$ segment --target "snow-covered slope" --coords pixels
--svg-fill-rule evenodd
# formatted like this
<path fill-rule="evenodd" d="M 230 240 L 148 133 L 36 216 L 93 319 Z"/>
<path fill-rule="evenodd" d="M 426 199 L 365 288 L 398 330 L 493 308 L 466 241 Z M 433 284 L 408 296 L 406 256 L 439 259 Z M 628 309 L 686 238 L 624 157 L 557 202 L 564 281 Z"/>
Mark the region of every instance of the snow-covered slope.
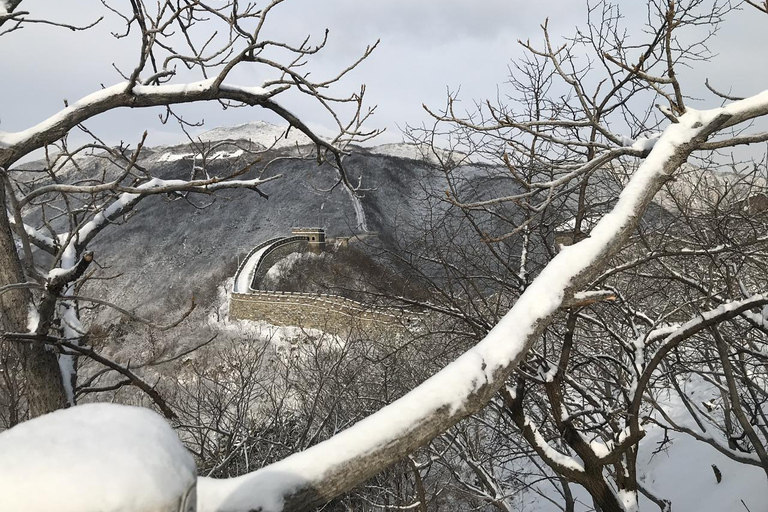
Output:
<path fill-rule="evenodd" d="M 742 201 L 756 193 L 755 187 L 765 188 L 766 179 L 758 175 L 754 183 L 744 175 L 732 172 L 714 171 L 689 164 L 685 164 L 672 180 L 658 194 L 656 201 L 669 211 L 678 211 L 682 207 L 691 211 L 711 211 L 716 205 L 720 208 L 727 208 L 734 205 L 737 201 Z"/>
<path fill-rule="evenodd" d="M 262 151 L 267 149 L 280 150 L 309 146 L 313 144 L 307 136 L 295 128 L 288 130 L 286 126 L 279 126 L 263 121 L 255 121 L 238 125 L 217 127 L 192 136 L 194 141 L 214 145 L 228 141 L 248 141 L 254 145 L 252 149 Z M 353 151 L 364 151 L 372 154 L 425 162 L 432 164 L 439 164 L 443 161 L 462 162 L 467 156 L 460 152 L 432 148 L 424 145 L 402 142 L 400 143 L 390 143 L 360 148 L 353 148 Z M 157 159 L 161 162 L 170 162 L 178 160 L 200 159 L 199 150 L 189 150 L 187 144 L 174 146 L 168 146 L 156 149 L 165 150 Z M 215 146 L 208 158 L 234 158 L 241 155 L 242 151 L 238 152 L 237 148 L 228 148 L 220 149 Z"/>
<path fill-rule="evenodd" d="M 434 149 L 425 145 L 419 145 L 411 143 L 390 143 L 367 148 L 371 153 L 376 154 L 414 160 L 425 161 L 433 164 L 437 164 L 449 161 L 458 162 L 466 158 L 466 155 L 459 152 L 453 152 L 446 150 L 438 149 Z"/>
<path fill-rule="evenodd" d="M 157 160 L 159 162 L 170 162 L 187 159 L 192 160 L 202 160 L 203 156 L 201 153 L 169 150 L 160 154 Z M 205 157 L 210 161 L 211 160 L 237 158 L 244 154 L 244 150 L 240 149 L 235 149 L 231 151 L 223 150 L 214 151 Z"/>
<path fill-rule="evenodd" d="M 268 174 L 283 176 L 260 187 L 268 199 L 246 189 L 221 191 L 215 195 L 188 195 L 188 200 L 156 196 L 145 199 L 137 206 L 128 223 L 109 227 L 96 238 L 92 245 L 97 262 L 106 267 L 105 274 L 121 276 L 114 281 L 92 281 L 88 286 L 91 293 L 100 298 L 115 301 L 129 308 L 139 307 L 138 313 L 147 314 L 156 311 L 164 316 L 184 307 L 193 295 L 199 303 L 204 303 L 221 280 L 232 275 L 243 258 L 254 246 L 271 238 L 286 235 L 292 226 L 317 226 L 325 228 L 329 236 L 355 236 L 368 229 L 386 240 L 391 239 L 396 222 L 403 217 L 419 219 L 425 205 L 413 195 L 420 190 L 417 185 L 430 171 L 416 161 L 361 152 L 350 155 L 346 160 L 346 169 L 355 184 L 362 175 L 364 191 L 354 202 L 345 187 L 334 187 L 339 174 L 327 165 L 320 166 L 313 160 L 279 160 L 269 167 Z M 200 178 L 202 161 L 194 152 L 198 149 L 189 144 L 144 149 L 138 163 L 163 179 L 189 179 L 192 174 Z M 238 153 L 240 147 L 247 149 L 248 142 L 242 140 L 215 147 L 206 159 L 205 172 L 212 176 L 226 175 L 240 170 L 254 160 L 254 153 Z M 90 156 L 91 160 L 80 162 L 81 167 L 104 166 L 100 159 Z M 258 163 L 243 179 L 252 178 L 259 170 Z M 359 209 L 364 213 L 365 226 L 359 226 Z"/>
<path fill-rule="evenodd" d="M 202 133 L 194 138 L 206 142 L 228 140 L 247 140 L 260 145 L 266 148 L 281 149 L 312 144 L 311 140 L 298 130 L 292 129 L 286 134 L 286 127 L 278 126 L 262 121 L 255 121 L 248 123 L 226 127 L 218 127 Z"/>

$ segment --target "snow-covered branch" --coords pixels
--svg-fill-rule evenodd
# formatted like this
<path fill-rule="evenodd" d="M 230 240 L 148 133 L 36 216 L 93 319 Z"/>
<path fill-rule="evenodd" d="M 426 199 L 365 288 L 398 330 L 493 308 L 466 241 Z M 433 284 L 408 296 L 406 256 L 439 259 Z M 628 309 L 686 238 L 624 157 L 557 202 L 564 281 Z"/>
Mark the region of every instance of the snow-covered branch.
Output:
<path fill-rule="evenodd" d="M 186 129 L 200 125 L 186 120 L 173 109 L 177 105 L 217 100 L 223 107 L 258 106 L 276 114 L 313 143 L 318 164 L 328 162 L 359 207 L 358 188 L 349 181 L 343 165 L 347 144 L 375 136 L 379 131 L 361 129 L 373 110 L 363 108 L 364 85 L 351 93 L 337 94 L 334 87 L 374 51 L 371 45 L 347 66 L 319 80 L 305 70 L 307 61 L 324 49 L 328 34 L 316 45 L 308 38 L 300 44 L 261 38 L 269 14 L 282 0 L 263 2 L 210 4 L 136 1 L 121 7 L 103 2 L 105 11 L 123 21 L 125 30 L 111 33 L 117 39 L 138 35 L 137 59 L 127 71 L 112 66 L 125 79 L 72 102 L 64 101 L 65 108 L 22 132 L 0 132 L 0 169 L 3 192 L 0 204 L 0 237 L 8 250 L 0 253 L 0 267 L 10 271 L 1 275 L 0 287 L 33 279 L 51 288 L 44 299 L 28 293 L 14 303 L 19 321 L 3 329 L 19 332 L 29 304 L 45 301 L 39 329 L 53 331 L 71 340 L 79 340 L 87 330 L 80 325 L 73 285 L 82 275 L 78 262 L 82 263 L 89 244 L 105 227 L 124 219 L 142 199 L 151 195 L 192 192 L 206 194 L 232 188 L 251 189 L 263 195 L 260 186 L 280 176 L 251 179 L 245 174 L 273 147 L 255 153 L 250 165 L 225 175 L 213 176 L 203 169 L 204 179 L 199 179 L 196 165 L 189 180 L 161 180 L 137 162 L 144 140 L 135 148 L 112 148 L 87 127 L 88 121 L 122 108 L 162 108 L 161 122 L 176 120 L 193 145 L 197 143 Z M 337 137 L 321 138 L 291 109 L 275 100 L 278 95 L 291 90 L 307 96 L 322 108 L 339 131 Z M 52 393 L 30 393 L 32 415 L 62 407 L 61 392 L 46 384 L 56 371 L 39 365 L 23 365 L 32 358 L 21 358 L 26 380 Z M 4 25 L 0 35 L 42 23 L 70 28 L 74 31 L 85 30 L 97 23 L 68 25 L 33 18 L 16 8 L 21 0 L 0 0 L 0 25 Z M 31 174 L 13 165 L 40 148 L 47 149 L 44 167 Z M 258 84 L 232 84 L 233 70 L 256 67 L 264 79 Z M 78 167 L 80 153 L 88 152 L 108 163 L 105 173 Z M 71 151 L 68 135 L 77 128 L 95 141 Z M 69 353 L 58 356 L 67 386 L 77 370 Z M 46 357 L 53 354 L 38 343 L 27 348 Z M 53 262 L 32 250 L 33 245 L 54 256 Z M 271 161 L 266 163 L 250 176 L 263 176 Z"/>
<path fill-rule="evenodd" d="M 646 364 L 634 387 L 634 395 L 631 408 L 631 414 L 638 415 L 643 401 L 643 394 L 656 369 L 668 353 L 684 341 L 699 332 L 726 320 L 740 316 L 751 309 L 768 304 L 768 296 L 760 294 L 741 301 L 735 301 L 724 304 L 712 310 L 702 313 L 699 317 L 695 318 L 676 328 L 659 342 L 657 348 Z M 650 344 L 648 339 L 644 343 Z"/>
<path fill-rule="evenodd" d="M 191 102 L 227 99 L 250 105 L 269 105 L 271 98 L 285 90 L 285 86 L 268 89 L 223 84 L 216 88 L 212 79 L 185 84 L 137 85 L 128 89 L 128 82 L 122 82 L 93 93 L 73 103 L 49 118 L 26 130 L 12 133 L 0 132 L 0 166 L 8 167 L 16 161 L 32 151 L 61 139 L 75 126 L 84 122 L 93 117 L 116 108 L 125 107 L 135 108 L 140 107 L 164 106 Z"/>
<path fill-rule="evenodd" d="M 603 217 L 586 239 L 561 251 L 529 286 L 512 308 L 483 340 L 451 364 L 400 399 L 325 442 L 248 475 L 226 480 L 201 479 L 199 490 L 199 510 L 206 512 L 220 511 L 271 510 L 306 510 L 358 484 L 427 442 L 463 418 L 481 409 L 504 383 L 509 375 L 520 363 L 567 296 L 576 292 L 598 273 L 636 227 L 645 209 L 659 189 L 697 147 L 724 126 L 768 113 L 768 92 L 720 109 L 698 112 L 690 109 L 663 132 L 653 149 L 624 189 L 612 211 Z"/>

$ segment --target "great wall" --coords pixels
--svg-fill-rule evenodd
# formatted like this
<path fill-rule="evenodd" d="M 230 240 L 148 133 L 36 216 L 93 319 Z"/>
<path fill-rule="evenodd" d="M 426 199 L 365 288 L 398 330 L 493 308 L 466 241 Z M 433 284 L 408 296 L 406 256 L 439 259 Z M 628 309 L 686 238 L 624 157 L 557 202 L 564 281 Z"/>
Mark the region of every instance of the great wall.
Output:
<path fill-rule="evenodd" d="M 279 291 L 263 289 L 264 278 L 271 267 L 289 254 L 305 250 L 320 252 L 325 251 L 327 243 L 324 230 L 320 228 L 293 228 L 291 236 L 276 237 L 261 243 L 254 247 L 240 264 L 234 277 L 233 288 L 230 294 L 229 318 L 240 320 L 262 320 L 275 325 L 289 325 L 338 332 L 355 328 L 364 328 L 373 326 L 394 328 L 410 324 L 416 315 L 399 309 L 376 309 L 354 300 L 337 295 Z"/>

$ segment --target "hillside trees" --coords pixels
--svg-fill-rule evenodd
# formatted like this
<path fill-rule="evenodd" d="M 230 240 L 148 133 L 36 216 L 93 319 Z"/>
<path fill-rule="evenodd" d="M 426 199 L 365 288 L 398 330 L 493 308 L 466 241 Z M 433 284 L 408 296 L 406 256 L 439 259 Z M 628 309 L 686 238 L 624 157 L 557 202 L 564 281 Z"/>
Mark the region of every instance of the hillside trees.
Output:
<path fill-rule="evenodd" d="M 125 221 L 141 201 L 153 195 L 188 200 L 189 194 L 212 194 L 227 188 L 248 188 L 264 196 L 259 186 L 280 177 L 269 173 L 270 160 L 264 147 L 238 146 L 240 157 L 222 174 L 210 174 L 206 162 L 225 148 L 189 139 L 198 153 L 188 179 L 161 179 L 139 163 L 147 133 L 134 143 L 111 147 L 83 123 L 121 108 L 161 108 L 163 122 L 177 122 L 184 132 L 195 126 L 173 108 L 182 104 L 217 101 L 224 107 L 253 106 L 271 111 L 309 139 L 317 148 L 312 158 L 335 167 L 338 182 L 357 200 L 342 163 L 347 143 L 373 136 L 376 132 L 363 132 L 360 128 L 372 111 L 363 107 L 364 87 L 349 96 L 338 96 L 332 87 L 374 49 L 368 47 L 358 60 L 335 76 L 313 79 L 302 68 L 323 49 L 328 36 L 294 42 L 269 39 L 263 35 L 270 12 L 282 2 L 218 2 L 211 4 L 195 1 L 153 3 L 136 0 L 124 11 L 104 4 L 106 16 L 125 24 L 113 36 L 135 40 L 138 46 L 136 63 L 129 69 L 118 70 L 124 81 L 101 88 L 33 126 L 16 133 L 0 132 L 0 295 L 4 364 L 13 370 L 13 360 L 18 356 L 30 417 L 74 404 L 77 381 L 77 357 L 93 357 L 150 394 L 167 416 L 174 415 L 153 388 L 129 369 L 100 358 L 88 346 L 87 329 L 80 324 L 79 308 L 96 300 L 77 296 L 95 256 L 88 245 L 105 228 Z M 325 110 L 338 131 L 330 140 L 318 136 L 280 100 L 291 91 L 311 97 Z M 25 12 L 20 1 L 11 1 L 0 14 L 0 34 L 8 41 L 18 29 L 31 30 L 42 21 Z M 233 84 L 233 77 L 245 68 L 258 70 L 264 79 L 258 86 Z M 45 155 L 43 168 L 20 168 L 19 161 L 41 148 Z M 95 154 L 102 163 L 83 167 L 80 156 Z M 91 140 L 76 146 L 68 136 L 74 130 Z M 15 399 L 13 424 L 23 403 Z M 63 25 L 77 33 L 93 25 L 80 27 Z M 10 342 L 18 349 L 15 357 L 4 343 Z"/>
<path fill-rule="evenodd" d="M 659 205 L 648 205 L 632 231 L 601 264 L 604 268 L 584 284 L 594 295 L 555 314 L 494 404 L 472 420 L 481 428 L 510 433 L 508 440 L 494 441 L 514 452 L 521 440 L 549 470 L 567 510 L 574 505 L 566 486 L 576 482 L 588 490 L 599 510 L 629 510 L 640 492 L 663 507 L 665 501 L 643 487 L 637 476 L 637 448 L 647 421 L 684 431 L 737 461 L 765 468 L 765 278 L 765 160 L 734 163 L 719 150 L 765 140 L 765 133 L 733 138 L 726 133 L 719 139 L 697 142 L 690 162 L 663 184 Z M 679 63 L 706 58 L 706 40 L 673 49 L 678 35 L 703 23 L 717 25 L 731 9 L 725 4 L 694 2 L 649 2 L 650 42 L 634 47 L 641 57 L 631 62 L 625 53 L 633 41 L 622 28 L 618 8 L 607 3 L 592 5 L 588 27 L 560 48 L 551 44 L 546 23 L 544 49 L 525 42 L 530 55 L 514 65 L 508 102 L 480 104 L 476 111 L 461 113 L 458 97 L 450 96 L 445 111 L 433 112 L 435 127 L 410 130 L 413 139 L 427 148 L 449 135 L 455 155 L 473 155 L 485 161 L 499 160 L 502 168 L 459 167 L 449 158 L 442 160 L 443 182 L 430 186 L 429 194 L 443 204 L 436 221 L 426 224 L 422 244 L 411 245 L 411 256 L 425 272 L 433 296 L 432 308 L 454 316 L 458 326 L 437 334 L 454 338 L 480 338 L 499 320 L 499 311 L 530 291 L 530 277 L 546 275 L 553 264 L 595 236 L 619 208 L 639 174 L 658 150 L 658 131 L 665 117 L 675 122 L 686 98 L 673 70 Z M 669 392 L 685 403 L 697 427 L 680 424 L 666 414 Z M 510 482 L 501 477 L 475 489 L 478 496 L 501 499 Z M 690 399 L 699 381 L 720 390 L 712 400 Z M 503 462 L 487 471 L 488 476 L 505 472 Z M 583 53 L 593 56 L 595 65 L 583 64 Z M 486 247 L 471 248 L 472 235 Z M 436 148 L 433 153 L 439 160 L 446 150 Z M 650 106 L 661 100 L 657 115 Z"/>
<path fill-rule="evenodd" d="M 625 406 L 641 403 L 645 392 L 641 380 L 653 375 L 653 359 L 645 363 L 638 354 L 662 340 L 671 348 L 717 323 L 754 316 L 767 301 L 760 289 L 745 288 L 746 295 L 690 303 L 696 317 L 675 318 L 676 326 L 633 318 L 644 315 L 619 300 L 621 314 L 632 318 L 627 333 L 637 329 L 638 339 L 610 333 L 602 341 L 621 355 L 618 377 L 602 362 L 599 347 L 585 357 L 600 374 L 587 373 L 603 384 L 602 374 L 620 378 L 601 397 L 583 396 L 578 400 L 596 399 L 597 406 L 583 423 L 573 388 L 563 399 L 554 385 L 541 405 L 546 425 L 541 430 L 529 410 L 514 403 L 527 397 L 515 389 L 516 379 L 505 389 L 512 372 L 546 368 L 536 382 L 545 383 L 561 374 L 566 380 L 580 334 L 567 326 L 592 326 L 579 309 L 593 301 L 596 281 L 611 268 L 613 258 L 621 256 L 656 194 L 666 186 L 690 157 L 709 156 L 715 151 L 768 140 L 766 132 L 743 130 L 748 122 L 768 114 L 768 92 L 745 99 L 728 99 L 721 107 L 693 110 L 676 73 L 678 66 L 707 57 L 701 40 L 688 44 L 681 34 L 701 26 L 716 26 L 730 13 L 730 6 L 716 2 L 648 2 L 648 26 L 641 41 L 628 41 L 617 27 L 617 7 L 602 2 L 589 13 L 604 17 L 561 47 L 553 43 L 545 23 L 543 46 L 525 43 L 530 56 L 511 80 L 519 95 L 504 105 L 483 104 L 476 114 L 459 115 L 453 96 L 444 112 L 435 114 L 439 129 L 422 131 L 426 144 L 439 139 L 442 122 L 469 151 L 484 150 L 487 157 L 501 159 L 505 173 L 522 190 L 499 196 L 500 188 L 487 188 L 480 197 L 447 188 L 448 203 L 461 210 L 485 242 L 537 237 L 547 232 L 541 214 L 552 209 L 570 207 L 576 219 L 570 237 L 575 243 L 551 254 L 536 276 L 524 271 L 514 281 L 520 295 L 511 297 L 512 306 L 492 327 L 463 355 L 402 398 L 327 441 L 253 473 L 230 481 L 200 480 L 200 507 L 205 510 L 244 510 L 283 503 L 283 510 L 306 509 L 348 489 L 414 450 L 469 415 L 480 412 L 501 388 L 507 390 L 502 410 L 509 410 L 529 445 L 566 484 L 577 482 L 586 487 L 601 510 L 633 510 L 641 490 L 635 477 L 635 450 L 644 433 L 640 415 L 621 415 L 601 421 L 600 414 L 610 414 L 610 399 Z M 471 283 L 455 281 L 458 291 L 453 297 L 444 290 L 454 282 L 445 279 L 434 289 L 447 303 L 421 305 L 460 319 L 486 307 L 462 298 L 462 292 L 473 289 Z M 493 233 L 469 214 L 497 219 L 495 208 L 510 204 L 522 209 L 532 220 L 506 220 L 506 229 Z M 587 191 L 593 178 L 614 181 L 622 192 L 596 206 Z M 526 361 L 534 346 L 556 334 L 561 341 L 550 366 L 543 352 L 531 368 Z M 460 180 L 464 169 L 444 160 L 446 175 Z M 595 59 L 593 68 L 576 59 L 583 52 Z M 438 256 L 427 247 L 421 256 L 432 264 Z M 580 436 L 597 424 L 602 430 L 587 439 Z M 576 192 L 575 205 L 562 205 L 563 198 Z M 512 278 L 509 271 L 501 282 L 507 289 Z M 576 379 L 563 383 L 571 388 L 580 386 Z M 290 483 L 275 477 L 290 473 Z M 443 266 L 453 272 L 455 266 L 448 260 Z M 513 267 L 504 257 L 497 264 Z M 573 453 L 587 458 L 583 465 Z M 558 359 L 569 367 L 558 369 Z"/>
<path fill-rule="evenodd" d="M 692 156 L 768 140 L 766 132 L 748 131 L 749 122 L 768 114 L 768 91 L 743 99 L 714 100 L 714 107 L 702 111 L 691 108 L 675 70 L 683 62 L 694 65 L 704 47 L 684 45 L 677 35 L 702 24 L 718 24 L 729 9 L 720 3 L 691 0 L 684 3 L 649 1 L 649 30 L 640 41 L 625 41 L 616 26 L 616 11 L 608 4 L 599 4 L 606 19 L 561 47 L 553 43 L 545 23 L 543 46 L 525 43 L 530 56 L 512 80 L 522 101 L 485 107 L 477 116 L 465 117 L 456 112 L 454 98 L 436 120 L 454 128 L 463 142 L 504 163 L 503 169 L 521 190 L 499 197 L 500 188 L 484 189 L 482 197 L 464 197 L 465 190 L 448 188 L 448 205 L 461 212 L 485 242 L 521 239 L 514 247 L 527 247 L 531 239 L 550 236 L 542 215 L 556 208 L 572 208 L 575 218 L 571 245 L 549 253 L 545 260 L 492 256 L 507 269 L 500 283 L 509 296 L 487 304 L 465 279 L 443 304 L 421 305 L 469 323 L 480 311 L 486 320 L 472 324 L 474 347 L 400 399 L 326 441 L 251 473 L 232 479 L 198 479 L 199 510 L 243 511 L 265 509 L 306 510 L 321 504 L 365 481 L 466 418 L 483 410 L 490 401 L 523 432 L 526 443 L 565 482 L 583 483 L 602 510 L 632 510 L 639 490 L 633 475 L 633 452 L 643 432 L 639 416 L 609 416 L 610 401 L 630 407 L 645 393 L 641 381 L 649 364 L 638 358 L 645 347 L 662 340 L 672 349 L 675 339 L 686 339 L 727 319 L 762 321 L 761 308 L 768 300 L 748 284 L 730 296 L 707 293 L 705 299 L 688 303 L 696 318 L 681 315 L 672 331 L 619 299 L 620 309 L 610 313 L 621 316 L 626 331 L 612 333 L 613 326 L 590 321 L 581 308 L 595 297 L 584 292 L 603 290 L 601 277 L 612 269 L 616 258 L 637 256 L 624 252 L 653 200 Z M 586 373 L 604 386 L 598 398 L 580 388 L 570 357 L 582 357 L 601 373 Z M 589 187 L 593 177 L 606 180 L 616 175 L 617 198 L 592 209 Z M 598 325 L 601 345 L 586 345 L 585 354 L 576 353 L 576 342 L 592 325 Z M 514 205 L 527 215 L 522 221 L 495 215 L 496 206 Z M 600 347 L 620 353 L 611 363 L 622 370 L 618 375 L 601 366 Z M 536 409 L 530 405 L 533 393 L 524 393 L 532 384 L 549 388 Z M 508 226 L 497 232 L 491 232 L 487 217 L 499 218 Z M 586 68 L 575 58 L 582 51 L 598 63 Z M 598 404 L 587 416 L 577 412 L 589 399 Z M 460 178 L 462 170 L 446 162 L 446 176 Z M 595 438 L 583 439 L 580 434 L 597 425 Z M 705 259 L 711 255 L 709 246 L 696 252 Z M 533 351 L 553 344 L 557 344 L 554 352 Z M 453 273 L 452 261 L 437 262 Z M 575 205 L 563 202 L 575 192 Z M 435 261 L 427 247 L 422 257 Z M 572 452 L 586 457 L 581 465 Z M 606 373 L 620 381 L 605 382 Z M 731 357 L 726 346 L 721 361 Z M 636 329 L 638 338 L 625 337 Z M 518 387 L 519 377 L 530 381 Z M 490 273 L 489 283 L 500 280 Z M 432 141 L 435 131 L 424 134 Z"/>

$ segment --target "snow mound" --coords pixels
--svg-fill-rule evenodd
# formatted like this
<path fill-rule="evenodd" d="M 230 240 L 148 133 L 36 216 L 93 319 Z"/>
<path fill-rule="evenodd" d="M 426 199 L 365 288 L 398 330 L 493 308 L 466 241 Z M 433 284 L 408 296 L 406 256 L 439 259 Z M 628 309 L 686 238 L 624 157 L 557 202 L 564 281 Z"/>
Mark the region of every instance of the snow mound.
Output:
<path fill-rule="evenodd" d="M 0 512 L 171 512 L 192 512 L 196 505 L 196 467 L 194 461 L 169 425 L 159 416 L 148 409 L 110 404 L 87 404 L 51 413 L 18 425 L 0 434 Z"/>
<path fill-rule="evenodd" d="M 291 129 L 286 138 L 286 128 L 261 121 L 255 121 L 248 123 L 227 127 L 218 127 L 200 134 L 196 138 L 206 142 L 225 140 L 248 140 L 268 148 L 280 149 L 313 144 L 312 141 L 299 130 Z"/>
<path fill-rule="evenodd" d="M 712 447 L 685 434 L 665 430 L 654 424 L 649 424 L 645 438 L 641 441 L 638 456 L 638 475 L 644 486 L 652 490 L 656 495 L 672 502 L 672 510 L 710 512 L 752 512 L 768 510 L 765 505 L 768 501 L 768 488 L 765 484 L 766 476 L 761 467 L 735 462 Z M 658 403 L 674 422 L 706 435 L 694 422 L 682 401 L 673 391 L 659 394 Z M 721 390 L 698 377 L 692 377 L 680 383 L 681 387 L 690 398 L 702 403 L 719 399 Z M 653 510 L 654 506 L 643 499 L 641 510 Z M 713 425 L 707 425 L 709 435 L 720 436 Z M 660 423 L 665 422 L 656 412 L 654 416 Z M 721 482 L 717 477 L 715 469 L 720 472 Z M 721 442 L 728 442 L 721 436 Z"/>
<path fill-rule="evenodd" d="M 192 153 L 178 153 L 168 152 L 161 155 L 157 160 L 159 162 L 171 162 L 180 160 L 185 159 L 190 159 L 195 155 Z"/>

